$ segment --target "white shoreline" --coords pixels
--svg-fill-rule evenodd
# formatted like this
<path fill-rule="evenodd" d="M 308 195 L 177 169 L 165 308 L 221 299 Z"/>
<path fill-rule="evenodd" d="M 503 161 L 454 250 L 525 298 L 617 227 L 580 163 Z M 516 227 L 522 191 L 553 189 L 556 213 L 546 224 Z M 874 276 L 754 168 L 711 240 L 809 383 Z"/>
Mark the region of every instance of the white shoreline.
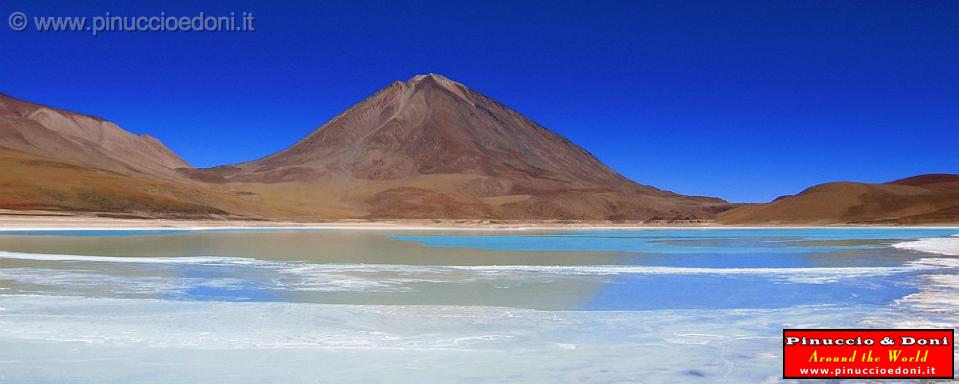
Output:
<path fill-rule="evenodd" d="M 951 256 L 959 256 L 959 235 L 954 235 L 950 237 L 926 238 L 916 240 L 897 243 L 892 245 L 895 248 Z"/>

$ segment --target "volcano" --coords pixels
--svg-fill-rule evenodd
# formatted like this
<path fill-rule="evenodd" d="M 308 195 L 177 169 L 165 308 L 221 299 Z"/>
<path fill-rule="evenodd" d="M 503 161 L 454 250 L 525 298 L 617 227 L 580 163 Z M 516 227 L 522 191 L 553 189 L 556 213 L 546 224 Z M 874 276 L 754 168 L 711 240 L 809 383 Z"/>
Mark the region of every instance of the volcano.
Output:
<path fill-rule="evenodd" d="M 692 221 L 708 219 L 729 206 L 725 201 L 713 198 L 686 196 L 635 183 L 614 171 L 584 149 L 496 101 L 438 74 L 425 74 L 391 84 L 337 116 L 286 150 L 249 162 L 206 169 L 183 169 L 181 173 L 197 181 L 261 186 L 275 193 L 289 188 L 284 198 L 304 216 L 344 216 L 358 218 L 457 218 Z"/>

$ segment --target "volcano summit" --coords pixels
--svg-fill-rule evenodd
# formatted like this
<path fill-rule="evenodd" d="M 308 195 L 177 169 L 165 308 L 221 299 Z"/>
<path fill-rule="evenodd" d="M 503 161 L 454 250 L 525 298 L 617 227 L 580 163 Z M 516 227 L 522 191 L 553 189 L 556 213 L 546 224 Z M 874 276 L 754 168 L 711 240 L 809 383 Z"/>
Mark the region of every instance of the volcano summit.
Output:
<path fill-rule="evenodd" d="M 299 192 L 289 194 L 304 199 L 294 204 L 307 216 L 324 215 L 324 206 L 337 207 L 337 211 L 348 216 L 371 218 L 469 218 L 607 220 L 690 220 L 707 219 L 728 206 L 720 199 L 685 196 L 635 183 L 614 171 L 584 149 L 492 99 L 438 74 L 417 75 L 405 82 L 395 82 L 337 116 L 288 149 L 255 161 L 206 169 L 183 171 L 192 179 L 215 183 L 272 184 L 274 189 L 287 185 Z M 324 190 L 323 202 L 303 195 L 308 189 Z"/>

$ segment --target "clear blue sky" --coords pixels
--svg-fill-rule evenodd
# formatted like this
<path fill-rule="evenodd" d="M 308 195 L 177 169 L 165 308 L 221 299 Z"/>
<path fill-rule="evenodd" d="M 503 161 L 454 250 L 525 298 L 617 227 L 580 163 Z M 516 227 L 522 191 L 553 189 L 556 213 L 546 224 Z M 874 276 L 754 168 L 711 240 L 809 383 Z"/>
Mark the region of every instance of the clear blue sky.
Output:
<path fill-rule="evenodd" d="M 733 201 L 765 201 L 826 181 L 846 180 L 880 182 L 920 173 L 959 172 L 959 1 L 661 1 L 577 2 L 451 1 L 303 2 L 165 2 L 154 6 L 131 1 L 67 2 L 3 1 L 0 17 L 19 10 L 30 16 L 101 16 L 105 14 L 132 16 L 219 14 L 248 11 L 254 13 L 256 32 L 113 32 L 94 37 L 87 33 L 17 32 L 0 25 L 0 93 L 105 117 L 134 132 L 154 134 L 193 165 L 203 167 L 254 159 L 285 148 L 339 112 L 393 81 L 428 72 L 440 73 L 480 91 L 578 143 L 632 180 L 683 193 L 716 196 Z"/>

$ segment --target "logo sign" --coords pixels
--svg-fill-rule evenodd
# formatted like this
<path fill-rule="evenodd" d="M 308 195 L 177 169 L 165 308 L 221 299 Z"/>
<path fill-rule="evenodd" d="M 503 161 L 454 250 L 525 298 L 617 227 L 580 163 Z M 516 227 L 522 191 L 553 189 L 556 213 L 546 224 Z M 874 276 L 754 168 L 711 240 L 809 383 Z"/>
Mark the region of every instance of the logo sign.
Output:
<path fill-rule="evenodd" d="M 783 379 L 857 378 L 862 379 L 952 379 L 954 375 L 954 329 L 784 329 L 783 334 Z"/>

